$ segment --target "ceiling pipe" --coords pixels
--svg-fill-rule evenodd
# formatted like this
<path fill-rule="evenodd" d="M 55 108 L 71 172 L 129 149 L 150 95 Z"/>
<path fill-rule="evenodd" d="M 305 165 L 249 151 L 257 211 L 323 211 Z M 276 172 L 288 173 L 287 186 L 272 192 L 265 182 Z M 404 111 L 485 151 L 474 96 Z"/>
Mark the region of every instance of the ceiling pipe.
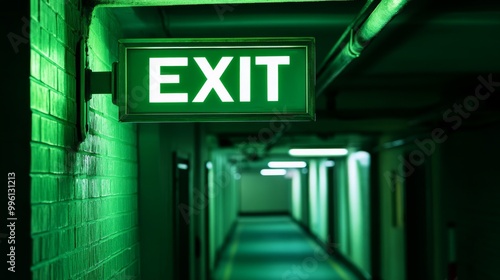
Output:
<path fill-rule="evenodd" d="M 400 11 L 410 0 L 381 0 L 371 13 L 367 13 L 373 5 L 373 1 L 369 0 L 351 26 L 350 25 L 341 38 L 334 46 L 318 72 L 318 76 L 316 92 L 316 97 L 325 92 L 334 80 L 353 60 L 357 58 L 373 38 L 377 36 L 380 32 Z"/>
<path fill-rule="evenodd" d="M 377 3 L 372 0 L 368 0 L 353 22 L 346 30 L 341 37 L 333 47 L 320 67 L 318 73 L 316 92 L 316 97 L 325 92 L 333 81 L 345 68 L 351 61 L 360 56 L 361 53 L 369 43 L 399 12 L 410 0 L 382 0 Z M 270 150 L 278 141 L 282 135 L 275 135 L 275 139 L 266 145 L 265 151 Z M 377 5 L 373 8 L 376 3 Z"/>

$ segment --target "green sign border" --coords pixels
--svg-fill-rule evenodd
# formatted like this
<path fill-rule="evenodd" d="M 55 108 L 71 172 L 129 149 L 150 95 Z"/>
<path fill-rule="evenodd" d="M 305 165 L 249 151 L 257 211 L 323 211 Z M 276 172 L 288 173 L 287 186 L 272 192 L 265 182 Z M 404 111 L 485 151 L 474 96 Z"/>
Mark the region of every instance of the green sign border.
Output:
<path fill-rule="evenodd" d="M 315 57 L 315 37 L 279 37 L 267 38 L 255 37 L 253 38 L 192 38 L 188 39 L 182 38 L 140 39 L 119 39 L 119 58 L 117 78 L 118 78 L 117 89 L 117 104 L 119 108 L 119 121 L 124 122 L 134 122 L 141 123 L 150 122 L 154 123 L 171 122 L 221 122 L 256 121 L 269 121 L 274 120 L 278 117 L 290 121 L 308 121 L 315 120 L 315 84 L 316 80 Z M 126 74 L 127 64 L 127 51 L 137 49 L 168 49 L 175 48 L 180 49 L 199 48 L 201 47 L 226 48 L 244 47 L 255 48 L 263 48 L 267 47 L 280 48 L 300 47 L 305 48 L 306 54 L 306 75 L 305 79 L 306 83 L 305 104 L 306 109 L 302 112 L 286 112 L 286 108 L 277 108 L 275 112 L 233 113 L 157 113 L 131 113 L 127 111 L 127 102 L 128 98 Z"/>

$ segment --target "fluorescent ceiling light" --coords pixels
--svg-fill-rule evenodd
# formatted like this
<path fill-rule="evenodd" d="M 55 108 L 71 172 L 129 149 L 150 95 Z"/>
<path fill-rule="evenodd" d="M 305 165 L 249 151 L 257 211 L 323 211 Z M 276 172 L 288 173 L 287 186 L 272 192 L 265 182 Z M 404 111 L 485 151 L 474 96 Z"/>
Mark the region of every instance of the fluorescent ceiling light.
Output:
<path fill-rule="evenodd" d="M 261 175 L 266 176 L 282 176 L 286 174 L 287 173 L 286 169 L 262 169 L 260 172 Z"/>
<path fill-rule="evenodd" d="M 304 161 L 272 161 L 268 163 L 268 167 L 273 168 L 303 168 L 307 166 L 306 162 Z"/>
<path fill-rule="evenodd" d="M 332 160 L 327 160 L 329 161 L 325 161 L 324 164 L 325 167 L 331 167 L 335 166 L 335 162 Z"/>
<path fill-rule="evenodd" d="M 341 148 L 306 148 L 302 149 L 290 149 L 288 153 L 292 156 L 326 156 L 324 157 L 331 156 L 340 156 L 347 155 L 348 152 L 347 149 Z"/>

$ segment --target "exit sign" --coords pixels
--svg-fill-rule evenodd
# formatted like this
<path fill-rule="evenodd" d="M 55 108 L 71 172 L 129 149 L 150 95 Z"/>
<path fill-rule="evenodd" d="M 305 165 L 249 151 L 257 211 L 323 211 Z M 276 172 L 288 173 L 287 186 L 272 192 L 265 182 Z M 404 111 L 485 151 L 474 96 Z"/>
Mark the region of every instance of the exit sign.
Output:
<path fill-rule="evenodd" d="M 275 120 L 277 117 L 300 121 L 315 120 L 315 93 L 315 49 L 314 38 L 228 38 L 226 39 L 123 39 L 119 41 L 119 55 L 117 93 L 119 109 L 119 120 L 125 122 L 151 122 L 258 121 Z"/>

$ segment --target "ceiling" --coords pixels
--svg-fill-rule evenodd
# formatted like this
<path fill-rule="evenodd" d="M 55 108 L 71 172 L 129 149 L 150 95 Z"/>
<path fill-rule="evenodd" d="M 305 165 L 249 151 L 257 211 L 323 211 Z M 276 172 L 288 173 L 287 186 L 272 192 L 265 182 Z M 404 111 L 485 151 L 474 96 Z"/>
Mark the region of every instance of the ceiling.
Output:
<path fill-rule="evenodd" d="M 472 93 L 478 83 L 477 76 L 492 74 L 500 79 L 500 1 L 435 1 L 412 0 L 366 45 L 360 56 L 347 65 L 330 83 L 323 85 L 326 89 L 316 99 L 316 122 L 290 123 L 282 133 L 277 133 L 276 137 L 262 141 L 249 141 L 270 125 L 266 123 L 210 123 L 204 124 L 207 131 L 216 136 L 221 146 L 233 147 L 241 151 L 249 147 L 250 143 L 267 153 L 282 154 L 287 146 L 308 144 L 344 146 L 362 148 L 373 145 L 379 133 L 417 131 L 434 126 L 442 121 L 442 112 Z M 360 16 L 367 1 L 321 1 L 323 2 L 163 6 L 107 8 L 118 17 L 124 38 L 157 37 L 191 38 L 200 37 L 251 37 L 312 36 L 316 38 L 316 62 L 318 76 L 324 69 L 328 55 L 347 29 Z M 493 95 L 471 120 L 478 123 L 499 122 L 499 98 Z M 373 1 L 368 13 L 372 11 L 379 1 Z"/>

